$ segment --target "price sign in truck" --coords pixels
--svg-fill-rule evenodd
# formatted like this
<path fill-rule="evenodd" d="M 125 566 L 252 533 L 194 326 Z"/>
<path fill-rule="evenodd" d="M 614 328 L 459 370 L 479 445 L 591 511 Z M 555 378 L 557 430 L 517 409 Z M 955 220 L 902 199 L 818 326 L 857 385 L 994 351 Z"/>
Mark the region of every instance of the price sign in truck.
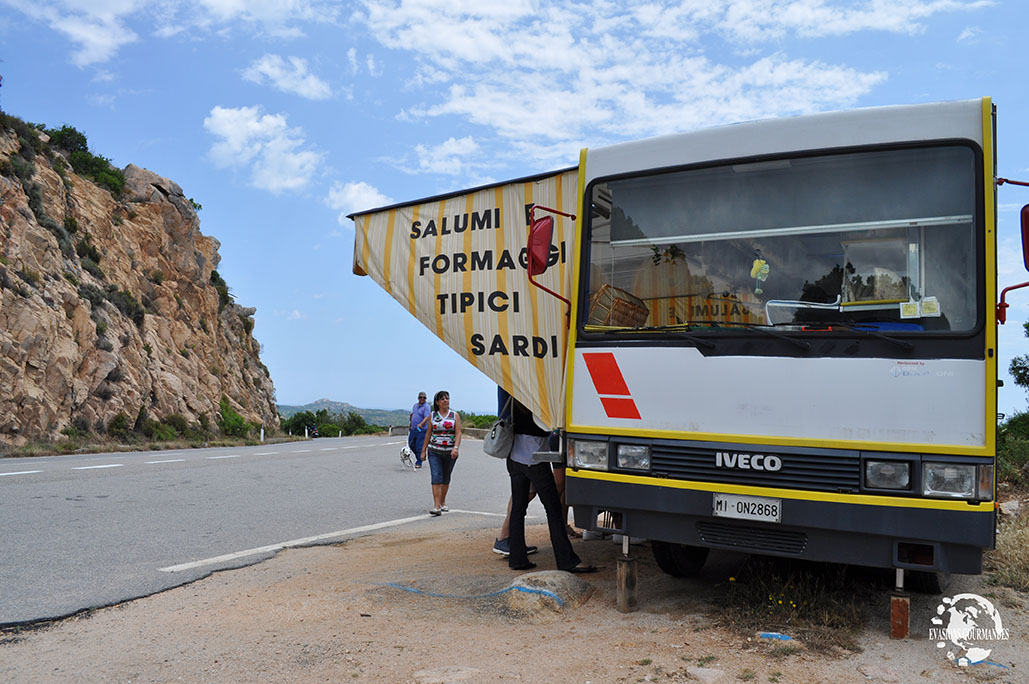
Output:
<path fill-rule="evenodd" d="M 983 550 L 994 545 L 994 493 L 997 366 L 995 112 L 989 99 L 827 113 L 754 122 L 584 150 L 575 168 L 356 214 L 355 271 L 372 277 L 459 354 L 533 410 L 540 421 L 565 433 L 566 495 L 578 526 L 650 539 L 660 568 L 677 576 L 698 570 L 712 548 L 907 570 L 928 589 L 938 589 L 948 573 L 980 573 Z"/>

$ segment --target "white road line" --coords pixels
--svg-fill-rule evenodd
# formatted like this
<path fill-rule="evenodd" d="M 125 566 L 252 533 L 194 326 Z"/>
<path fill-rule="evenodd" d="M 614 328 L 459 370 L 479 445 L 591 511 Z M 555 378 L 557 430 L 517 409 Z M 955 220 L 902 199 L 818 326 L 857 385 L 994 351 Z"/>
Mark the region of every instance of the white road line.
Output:
<path fill-rule="evenodd" d="M 105 464 L 103 465 L 86 466 L 78 467 L 71 468 L 77 470 L 94 469 L 103 469 L 108 468 L 123 467 L 124 464 Z"/>
<path fill-rule="evenodd" d="M 158 464 L 178 462 L 183 462 L 187 459 L 166 459 L 168 460 L 164 460 L 150 461 L 144 463 L 146 464 Z"/>
<path fill-rule="evenodd" d="M 308 449 L 305 449 L 301 450 L 296 450 L 289 453 L 306 453 L 311 451 L 313 450 Z"/>
<path fill-rule="evenodd" d="M 285 548 L 310 545 L 330 540 L 374 531 L 418 521 L 427 520 L 426 515 L 421 515 L 362 526 L 294 540 L 196 561 L 181 564 L 158 569 L 162 572 L 179 572 L 205 566 L 223 563 L 254 555 L 275 552 Z M 501 514 L 451 510 L 449 514 L 461 512 L 483 515 L 505 517 Z"/>
<path fill-rule="evenodd" d="M 241 456 L 239 455 L 223 455 L 221 456 L 217 456 L 207 457 L 208 460 L 226 459 L 233 458 L 238 458 Z"/>
<path fill-rule="evenodd" d="M 506 514 L 502 514 L 491 512 L 471 511 L 467 510 L 455 509 L 450 509 L 449 513 L 462 513 L 494 517 L 499 517 L 503 518 L 506 517 Z"/>
<path fill-rule="evenodd" d="M 252 454 L 256 456 L 272 455 L 276 455 L 280 452 L 260 452 L 262 453 L 258 453 Z"/>
<path fill-rule="evenodd" d="M 31 470 L 33 471 L 28 471 L 6 472 L 0 473 L 0 476 L 9 476 L 31 474 L 39 473 L 44 472 L 41 470 Z"/>
<path fill-rule="evenodd" d="M 321 448 L 320 451 L 329 451 L 338 449 L 340 447 L 333 447 L 329 448 Z"/>

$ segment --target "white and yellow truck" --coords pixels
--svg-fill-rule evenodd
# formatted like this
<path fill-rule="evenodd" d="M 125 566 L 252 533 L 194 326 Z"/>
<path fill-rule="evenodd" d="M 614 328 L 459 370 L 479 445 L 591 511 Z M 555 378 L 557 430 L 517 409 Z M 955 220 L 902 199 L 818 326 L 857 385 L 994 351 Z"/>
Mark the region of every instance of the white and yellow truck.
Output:
<path fill-rule="evenodd" d="M 440 338 L 565 436 L 566 496 L 578 526 L 649 539 L 661 569 L 679 575 L 697 571 L 712 548 L 916 571 L 911 579 L 937 591 L 949 573 L 978 573 L 995 533 L 994 473 L 997 372 L 995 110 L 989 99 L 864 109 L 746 123 L 584 150 L 574 168 L 356 213 L 355 273 L 369 275 Z"/>

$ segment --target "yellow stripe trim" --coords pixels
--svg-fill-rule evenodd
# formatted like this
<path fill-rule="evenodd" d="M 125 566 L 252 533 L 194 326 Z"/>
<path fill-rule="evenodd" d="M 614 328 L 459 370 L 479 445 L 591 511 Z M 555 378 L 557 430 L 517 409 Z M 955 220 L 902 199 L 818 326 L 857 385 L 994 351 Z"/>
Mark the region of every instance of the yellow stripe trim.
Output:
<path fill-rule="evenodd" d="M 499 207 L 501 214 L 500 224 L 494 226 L 495 246 L 496 254 L 498 261 L 508 242 L 504 229 L 507 224 L 504 200 L 505 200 L 503 187 L 497 187 L 494 191 L 494 207 Z M 511 360 L 509 354 L 500 354 L 500 366 L 501 386 L 514 396 Z M 507 310 L 497 314 L 498 333 L 506 344 L 510 339 L 509 334 L 509 323 Z M 499 268 L 496 273 L 497 290 L 508 292 L 507 274 L 505 270 Z M 491 342 L 492 338 L 487 334 L 487 345 Z"/>
<path fill-rule="evenodd" d="M 585 200 L 585 180 L 587 153 L 588 148 L 582 148 L 580 152 L 575 207 L 575 238 L 571 254 L 572 284 L 569 298 L 572 302 L 566 350 L 565 377 L 565 422 L 566 430 L 571 430 L 573 396 L 575 349 L 577 338 L 577 326 L 579 301 L 580 257 L 583 245 L 587 238 L 584 233 L 584 226 L 586 222 L 585 212 L 588 204 Z"/>
<path fill-rule="evenodd" d="M 474 309 L 470 307 L 463 313 L 463 340 L 470 340 L 475 328 L 474 321 Z M 474 250 L 473 241 L 473 233 L 470 225 L 466 224 L 463 239 L 462 250 L 465 255 L 470 257 Z M 470 353 L 467 345 L 460 348 L 454 346 L 455 350 L 476 368 L 480 368 L 480 357 Z M 464 219 L 469 223 L 474 212 L 474 194 L 469 193 L 465 198 Z M 462 287 L 464 292 L 474 292 L 473 274 L 469 268 L 462 275 Z M 455 224 L 452 229 L 456 228 Z"/>
<path fill-rule="evenodd" d="M 411 315 L 417 318 L 416 297 L 416 281 L 415 277 L 417 248 L 418 242 L 413 239 L 409 239 L 406 244 L 408 251 L 408 259 L 407 270 L 408 268 L 406 307 Z M 416 205 L 412 209 L 411 221 L 412 225 L 420 220 L 420 205 Z"/>
<path fill-rule="evenodd" d="M 984 178 L 985 244 L 986 289 L 985 293 L 986 321 L 986 368 L 985 415 L 986 449 L 992 457 L 995 453 L 996 430 L 992 427 L 996 424 L 997 406 L 997 331 L 995 302 L 997 301 L 996 280 L 996 188 L 994 172 L 993 108 L 991 98 L 985 96 L 982 100 L 982 122 Z"/>
<path fill-rule="evenodd" d="M 989 512 L 994 510 L 994 502 L 971 504 L 964 501 L 937 500 L 914 498 L 801 491 L 786 489 L 678 480 L 583 470 L 574 470 L 569 468 L 565 476 L 581 479 L 653 486 L 674 489 L 772 497 L 793 500 L 802 500 L 844 504 L 978 512 Z"/>

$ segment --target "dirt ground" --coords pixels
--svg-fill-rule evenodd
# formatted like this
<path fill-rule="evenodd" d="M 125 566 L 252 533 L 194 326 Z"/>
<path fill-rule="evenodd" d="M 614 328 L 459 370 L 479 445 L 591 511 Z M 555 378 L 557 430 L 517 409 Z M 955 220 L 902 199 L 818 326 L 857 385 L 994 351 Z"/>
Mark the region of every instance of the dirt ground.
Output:
<path fill-rule="evenodd" d="M 991 595 L 1011 639 L 995 643 L 988 664 L 962 668 L 952 664 L 927 636 L 938 598 L 914 597 L 909 640 L 895 641 L 888 638 L 888 588 L 873 587 L 882 604 L 859 637 L 861 652 L 828 654 L 804 648 L 803 642 L 770 641 L 715 625 L 720 595 L 742 555 L 716 553 L 698 578 L 676 579 L 663 574 L 654 563 L 647 544 L 631 547 L 639 565 L 639 609 L 623 614 L 616 609 L 616 560 L 622 548 L 608 540 L 574 541 L 582 559 L 604 567 L 597 574 L 566 579 L 589 582 L 584 602 L 567 601 L 563 608 L 545 597 L 518 607 L 507 588 L 518 575 L 490 551 L 494 530 L 452 511 L 450 524 L 423 524 L 326 546 L 287 550 L 260 564 L 214 574 L 190 585 L 29 630 L 0 635 L 0 682 L 377 682 L 427 684 L 497 682 L 769 682 L 1029 682 L 1029 608 L 1024 594 L 985 585 L 982 578 L 963 578 L 952 590 Z M 539 545 L 538 571 L 555 569 L 544 525 L 529 528 L 528 541 Z"/>

